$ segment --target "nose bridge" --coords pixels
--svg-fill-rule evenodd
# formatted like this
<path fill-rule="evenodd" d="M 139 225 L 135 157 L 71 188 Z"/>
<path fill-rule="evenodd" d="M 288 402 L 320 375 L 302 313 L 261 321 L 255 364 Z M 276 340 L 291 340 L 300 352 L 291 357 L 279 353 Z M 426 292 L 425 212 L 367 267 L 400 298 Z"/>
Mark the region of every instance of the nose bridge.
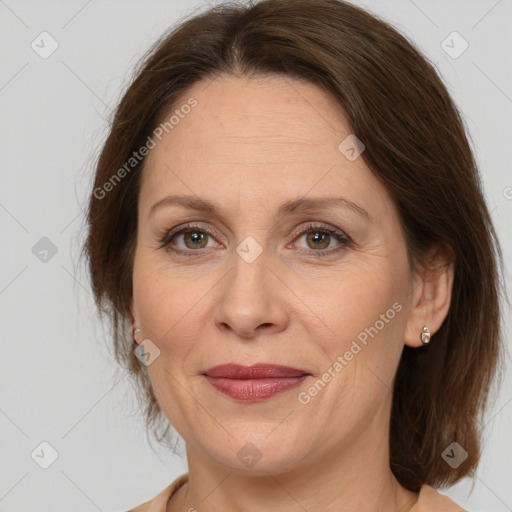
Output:
<path fill-rule="evenodd" d="M 250 303 L 260 302 L 259 307 L 261 307 L 261 302 L 266 299 L 269 294 L 268 285 L 268 273 L 271 273 L 268 267 L 268 253 L 258 241 L 253 236 L 247 236 L 236 248 L 232 258 L 233 268 L 228 279 L 228 288 L 227 292 L 234 294 L 239 302 L 239 308 L 244 308 Z M 252 297 L 252 300 L 248 301 L 248 297 Z"/>
<path fill-rule="evenodd" d="M 269 258 L 263 247 L 253 237 L 247 236 L 235 249 L 232 260 L 232 268 L 226 277 L 223 285 L 218 308 L 215 314 L 217 324 L 229 325 L 233 330 L 244 336 L 248 336 L 262 324 L 279 324 L 283 319 L 284 308 L 279 299 L 279 293 L 272 285 L 272 280 L 276 278 L 269 266 Z"/>

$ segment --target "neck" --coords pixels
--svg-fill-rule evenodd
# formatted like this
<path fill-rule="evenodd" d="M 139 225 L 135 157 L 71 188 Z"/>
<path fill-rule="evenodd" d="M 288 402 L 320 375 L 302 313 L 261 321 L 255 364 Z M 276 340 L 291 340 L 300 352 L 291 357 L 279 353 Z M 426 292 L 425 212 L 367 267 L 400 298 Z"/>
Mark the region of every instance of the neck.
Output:
<path fill-rule="evenodd" d="M 315 453 L 315 459 L 300 467 L 284 472 L 267 471 L 265 475 L 257 476 L 243 474 L 219 464 L 201 451 L 187 445 L 187 455 L 189 470 L 189 481 L 173 498 L 168 507 L 168 512 L 188 510 L 234 512 L 240 510 L 286 512 L 295 511 L 300 512 L 315 510 L 353 512 L 373 512 L 377 510 L 384 512 L 409 512 L 418 499 L 418 494 L 408 490 L 401 486 L 389 468 L 389 428 L 382 431 L 382 418 L 375 417 L 366 429 L 337 447 L 329 446 Z"/>

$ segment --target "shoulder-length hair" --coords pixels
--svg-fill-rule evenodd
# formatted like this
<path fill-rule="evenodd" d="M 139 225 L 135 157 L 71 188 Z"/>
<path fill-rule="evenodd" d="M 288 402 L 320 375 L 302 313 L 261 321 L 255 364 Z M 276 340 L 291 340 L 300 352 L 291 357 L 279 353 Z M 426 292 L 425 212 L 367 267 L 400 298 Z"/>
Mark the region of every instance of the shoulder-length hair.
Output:
<path fill-rule="evenodd" d="M 483 415 L 492 384 L 500 369 L 501 353 L 499 304 L 501 251 L 483 195 L 479 174 L 461 116 L 431 63 L 401 34 L 384 21 L 347 2 L 335 0 L 266 0 L 245 5 L 227 3 L 189 17 L 161 37 L 145 54 L 110 123 L 110 132 L 97 161 L 94 188 L 90 195 L 87 214 L 88 234 L 82 251 L 87 257 L 96 305 L 110 319 L 116 359 L 133 376 L 146 417 L 146 427 L 166 428 L 157 440 L 165 442 L 170 427 L 158 406 L 146 369 L 136 358 L 130 330 L 133 262 L 136 240 L 138 192 L 145 158 L 133 159 L 133 154 L 148 143 L 160 123 L 170 115 L 179 97 L 197 81 L 226 75 L 247 76 L 279 75 L 306 81 L 333 95 L 345 112 L 352 133 L 366 145 L 362 159 L 389 192 L 399 212 L 411 268 L 423 263 L 427 248 L 437 243 L 452 249 L 455 260 L 452 300 L 446 319 L 428 346 L 416 350 L 405 345 L 395 379 L 390 425 L 390 467 L 401 485 L 417 492 L 424 483 L 436 486 L 452 484 L 475 470 L 480 458 Z M 442 459 L 442 452 L 453 442 L 459 443 L 469 455 L 459 467 L 453 468 Z"/>

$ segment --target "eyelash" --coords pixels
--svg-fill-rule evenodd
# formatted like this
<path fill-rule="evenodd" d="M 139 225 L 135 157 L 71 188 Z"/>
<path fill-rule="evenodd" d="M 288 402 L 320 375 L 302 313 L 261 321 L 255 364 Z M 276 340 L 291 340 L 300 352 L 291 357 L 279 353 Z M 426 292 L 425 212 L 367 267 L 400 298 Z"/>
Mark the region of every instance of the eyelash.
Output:
<path fill-rule="evenodd" d="M 177 230 L 167 232 L 159 241 L 161 245 L 159 248 L 163 248 L 174 253 L 186 256 L 200 256 L 201 250 L 188 250 L 174 249 L 169 246 L 173 239 L 179 235 L 190 232 L 195 232 L 204 233 L 212 237 L 217 236 L 212 232 L 198 225 L 192 224 L 188 224 Z M 305 234 L 312 232 L 326 233 L 332 236 L 340 243 L 342 248 L 351 247 L 352 241 L 349 236 L 342 232 L 325 226 L 321 226 L 313 224 L 309 224 L 305 229 L 298 233 L 294 240 L 298 240 Z M 320 257 L 334 254 L 339 252 L 343 249 L 338 248 L 334 250 L 330 249 L 315 250 L 305 251 L 308 256 Z"/>

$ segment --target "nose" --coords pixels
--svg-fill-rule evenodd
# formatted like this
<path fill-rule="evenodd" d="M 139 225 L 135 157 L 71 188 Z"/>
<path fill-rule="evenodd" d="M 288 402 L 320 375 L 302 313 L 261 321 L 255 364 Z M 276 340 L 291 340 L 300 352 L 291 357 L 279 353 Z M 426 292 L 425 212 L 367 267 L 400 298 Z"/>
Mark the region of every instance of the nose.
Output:
<path fill-rule="evenodd" d="M 263 253 L 255 261 L 247 262 L 236 253 L 233 258 L 234 265 L 225 278 L 220 288 L 220 297 L 214 315 L 215 323 L 219 329 L 226 332 L 231 331 L 238 336 L 245 339 L 252 339 L 257 337 L 262 333 L 267 336 L 285 330 L 288 323 L 288 310 L 286 306 L 286 287 L 277 276 L 277 269 L 271 268 Z"/>

